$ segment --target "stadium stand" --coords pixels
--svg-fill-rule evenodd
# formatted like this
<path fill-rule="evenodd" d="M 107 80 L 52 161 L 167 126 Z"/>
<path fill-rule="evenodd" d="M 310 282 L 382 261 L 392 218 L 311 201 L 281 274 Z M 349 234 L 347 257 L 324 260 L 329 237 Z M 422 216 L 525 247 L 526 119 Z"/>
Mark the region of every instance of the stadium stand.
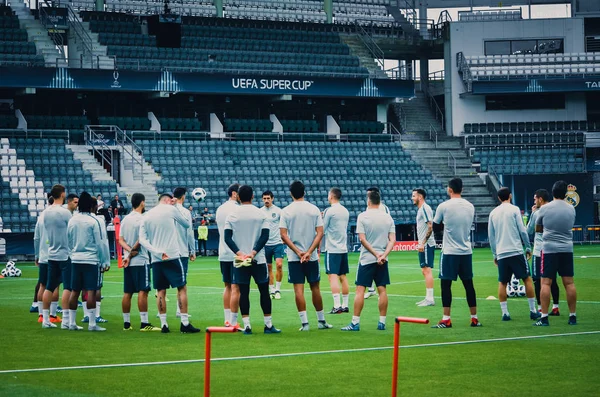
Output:
<path fill-rule="evenodd" d="M 25 115 L 28 129 L 64 129 L 83 130 L 85 126 L 90 124 L 90 120 L 85 116 L 68 116 L 38 115 Z"/>
<path fill-rule="evenodd" d="M 275 23 L 259 28 L 249 28 L 234 20 L 207 18 L 186 18 L 182 27 L 182 48 L 156 48 L 156 38 L 152 36 L 142 35 L 140 21 L 133 15 L 112 13 L 82 12 L 83 19 L 90 22 L 90 29 L 99 35 L 100 43 L 108 46 L 108 55 L 116 56 L 118 68 L 146 70 L 154 70 L 166 67 L 175 68 L 179 70 L 193 70 L 200 69 L 208 71 L 244 70 L 263 74 L 267 73 L 324 75 L 369 76 L 368 70 L 360 66 L 358 58 L 350 54 L 348 46 L 342 43 L 339 34 L 322 27 L 307 30 L 305 25 L 283 26 Z"/>
<path fill-rule="evenodd" d="M 201 121 L 197 119 L 193 118 L 159 118 L 159 123 L 160 121 L 162 131 L 201 131 L 203 126 Z"/>
<path fill-rule="evenodd" d="M 320 127 L 318 122 L 314 120 L 280 120 L 283 127 L 283 132 L 298 132 L 303 133 L 316 132 L 320 131 Z"/>
<path fill-rule="evenodd" d="M 115 125 L 124 130 L 150 130 L 151 122 L 147 117 L 114 117 L 102 116 L 98 118 L 100 125 Z"/>
<path fill-rule="evenodd" d="M 269 132 L 273 131 L 273 124 L 270 120 L 258 119 L 226 119 L 224 125 L 225 131 L 232 132 Z"/>
<path fill-rule="evenodd" d="M 344 120 L 339 121 L 340 128 L 340 132 L 344 134 L 349 133 L 382 133 L 384 128 L 383 123 L 375 121 L 360 121 Z"/>
<path fill-rule="evenodd" d="M 20 28 L 18 16 L 15 16 L 11 8 L 7 6 L 0 6 L 0 65 L 23 65 L 44 66 L 44 61 L 42 56 L 37 55 L 37 51 L 34 43 L 28 41 L 28 36 L 26 30 Z"/>
<path fill-rule="evenodd" d="M 593 122 L 589 122 L 584 120 L 575 120 L 571 121 L 554 121 L 520 122 L 484 123 L 464 123 L 464 134 L 491 133 L 505 133 L 528 132 L 550 132 L 573 131 L 597 131 L 600 126 Z"/>
<path fill-rule="evenodd" d="M 217 208 L 229 184 L 234 181 L 251 184 L 257 191 L 271 189 L 278 198 L 279 205 L 284 206 L 289 200 L 288 183 L 297 178 L 302 179 L 308 187 L 308 199 L 320 208 L 325 208 L 328 189 L 339 185 L 344 195 L 343 201 L 354 219 L 365 207 L 365 191 L 369 184 L 377 185 L 383 190 L 383 197 L 397 223 L 414 223 L 415 210 L 409 196 L 414 187 L 425 187 L 431 196 L 430 203 L 435 207 L 446 198 L 445 189 L 440 181 L 434 179 L 430 173 L 424 170 L 396 143 L 338 142 L 299 142 L 202 140 L 137 140 L 146 158 L 163 179 L 157 182 L 157 190 L 164 191 L 180 185 L 191 189 L 202 185 L 209 193 L 206 204 L 210 208 Z M 276 166 L 263 160 L 270 157 L 278 159 Z M 404 178 L 396 178 L 398 172 L 402 172 Z M 369 156 L 364 156 L 365 151 L 370 152 Z"/>

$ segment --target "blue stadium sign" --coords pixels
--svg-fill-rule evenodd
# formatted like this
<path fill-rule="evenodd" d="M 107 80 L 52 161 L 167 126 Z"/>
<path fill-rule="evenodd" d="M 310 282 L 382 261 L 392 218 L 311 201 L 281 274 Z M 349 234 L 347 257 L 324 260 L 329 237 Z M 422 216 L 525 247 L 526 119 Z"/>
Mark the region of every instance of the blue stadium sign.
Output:
<path fill-rule="evenodd" d="M 175 93 L 242 94 L 280 95 L 285 94 L 309 96 L 386 98 L 409 98 L 414 96 L 414 82 L 410 80 L 355 78 L 336 78 L 297 76 L 262 76 L 201 73 L 192 73 L 165 71 L 145 72 L 126 70 L 102 70 L 51 68 L 26 68 L 0 67 L 0 87 L 29 88 L 123 91 L 159 91 Z"/>
<path fill-rule="evenodd" d="M 472 93 L 475 94 L 520 93 L 539 93 L 562 92 L 573 92 L 600 91 L 600 76 L 596 77 L 576 78 L 568 78 L 564 79 L 560 78 L 521 79 L 507 80 L 475 80 L 472 84 Z"/>

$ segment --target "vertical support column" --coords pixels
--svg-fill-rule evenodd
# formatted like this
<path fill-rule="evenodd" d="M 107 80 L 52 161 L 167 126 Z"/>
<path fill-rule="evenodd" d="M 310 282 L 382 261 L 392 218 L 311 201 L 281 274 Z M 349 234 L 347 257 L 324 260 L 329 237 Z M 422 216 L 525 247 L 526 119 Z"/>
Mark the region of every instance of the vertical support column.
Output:
<path fill-rule="evenodd" d="M 323 0 L 324 2 L 324 10 L 326 14 L 327 19 L 327 23 L 332 23 L 333 13 L 333 0 Z"/>
<path fill-rule="evenodd" d="M 428 29 L 427 22 L 427 9 L 428 7 L 427 0 L 421 0 L 420 2 L 419 0 L 419 5 L 418 26 L 419 32 L 423 38 L 427 37 L 428 32 L 427 29 Z"/>
<path fill-rule="evenodd" d="M 103 0 L 97 0 L 95 1 L 96 11 L 105 11 L 105 1 Z"/>
<path fill-rule="evenodd" d="M 429 72 L 428 58 L 421 56 L 419 60 L 419 69 L 421 85 L 421 89 L 424 93 L 428 93 L 429 83 L 428 78 Z"/>
<path fill-rule="evenodd" d="M 377 121 L 383 123 L 384 125 L 383 133 L 388 133 L 387 116 L 388 103 L 386 100 L 386 102 L 378 104 L 377 107 Z"/>
<path fill-rule="evenodd" d="M 216 9 L 216 13 L 217 17 L 223 17 L 223 0 L 214 0 L 214 4 Z"/>

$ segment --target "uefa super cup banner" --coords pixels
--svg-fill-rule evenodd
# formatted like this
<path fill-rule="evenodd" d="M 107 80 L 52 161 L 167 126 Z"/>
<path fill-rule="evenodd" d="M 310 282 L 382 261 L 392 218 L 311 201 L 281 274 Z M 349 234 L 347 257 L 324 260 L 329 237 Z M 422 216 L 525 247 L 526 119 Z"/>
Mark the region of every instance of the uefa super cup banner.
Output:
<path fill-rule="evenodd" d="M 411 251 L 415 252 L 418 251 L 419 241 L 397 241 L 394 245 L 392 252 L 406 252 Z M 362 244 L 352 244 L 350 251 L 353 252 L 359 252 Z M 441 244 L 436 244 L 436 249 L 441 249 Z"/>
<path fill-rule="evenodd" d="M 60 89 L 118 91 L 135 91 L 179 93 L 262 95 L 284 95 L 382 98 L 409 98 L 414 96 L 414 82 L 410 80 L 376 79 L 360 77 L 345 77 L 335 78 L 311 76 L 242 75 L 236 74 L 197 72 L 153 71 L 77 69 L 57 68 L 26 68 L 0 67 L 0 87 Z"/>

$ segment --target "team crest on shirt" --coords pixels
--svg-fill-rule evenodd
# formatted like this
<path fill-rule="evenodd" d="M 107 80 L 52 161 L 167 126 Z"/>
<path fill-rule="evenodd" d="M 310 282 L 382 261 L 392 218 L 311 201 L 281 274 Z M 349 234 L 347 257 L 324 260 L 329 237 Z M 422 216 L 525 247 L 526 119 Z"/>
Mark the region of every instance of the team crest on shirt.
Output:
<path fill-rule="evenodd" d="M 567 188 L 568 190 L 567 194 L 566 195 L 565 200 L 574 207 L 577 207 L 580 202 L 580 197 L 576 191 L 576 186 L 572 184 L 569 184 Z"/>

